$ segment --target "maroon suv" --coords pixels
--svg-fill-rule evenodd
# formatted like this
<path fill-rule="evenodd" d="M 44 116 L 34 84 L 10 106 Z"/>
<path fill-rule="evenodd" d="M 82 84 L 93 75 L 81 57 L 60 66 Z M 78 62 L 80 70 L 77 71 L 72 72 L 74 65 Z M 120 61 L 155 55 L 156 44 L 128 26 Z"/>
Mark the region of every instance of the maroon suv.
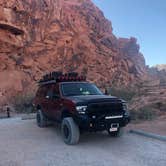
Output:
<path fill-rule="evenodd" d="M 128 124 L 130 120 L 130 116 L 128 111 L 127 106 L 125 101 L 112 96 L 105 95 L 93 84 L 86 82 L 86 78 L 75 73 L 71 73 L 63 74 L 60 72 L 53 72 L 48 75 L 45 75 L 39 82 L 39 87 L 34 100 L 33 104 L 37 112 L 36 120 L 39 127 L 46 127 L 50 121 L 55 121 L 61 123 L 61 130 L 63 138 L 65 143 L 70 144 L 74 144 L 78 143 L 80 135 L 80 131 L 89 131 L 91 132 L 107 130 L 110 136 L 119 136 L 122 132 L 122 128 Z"/>

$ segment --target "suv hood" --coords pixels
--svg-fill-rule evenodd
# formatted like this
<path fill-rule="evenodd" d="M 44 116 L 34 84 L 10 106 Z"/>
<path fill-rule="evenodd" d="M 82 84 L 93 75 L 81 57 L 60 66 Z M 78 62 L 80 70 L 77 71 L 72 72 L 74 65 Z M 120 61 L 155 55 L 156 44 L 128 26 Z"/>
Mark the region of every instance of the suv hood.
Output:
<path fill-rule="evenodd" d="M 117 98 L 117 97 L 105 95 L 85 95 L 83 96 L 70 96 L 66 98 L 70 100 L 71 100 L 78 105 L 81 104 L 79 105 L 86 104 L 100 102 L 124 102 L 126 101 Z"/>

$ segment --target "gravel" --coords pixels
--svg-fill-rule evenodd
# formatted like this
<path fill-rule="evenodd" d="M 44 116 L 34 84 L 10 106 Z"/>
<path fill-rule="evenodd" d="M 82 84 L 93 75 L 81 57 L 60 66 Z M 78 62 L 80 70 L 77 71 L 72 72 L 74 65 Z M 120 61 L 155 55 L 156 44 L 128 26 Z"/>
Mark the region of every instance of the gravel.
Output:
<path fill-rule="evenodd" d="M 122 137 L 118 138 L 109 138 L 105 132 L 101 133 L 87 133 L 82 135 L 79 144 L 74 146 L 69 146 L 65 144 L 62 140 L 59 127 L 57 126 L 41 129 L 36 126 L 35 120 L 27 120 L 25 121 L 20 118 L 16 118 L 12 119 L 4 119 L 0 120 L 0 166 L 79 166 L 134 166 L 166 166 L 166 143 L 161 141 L 148 138 L 131 134 L 126 132 Z"/>

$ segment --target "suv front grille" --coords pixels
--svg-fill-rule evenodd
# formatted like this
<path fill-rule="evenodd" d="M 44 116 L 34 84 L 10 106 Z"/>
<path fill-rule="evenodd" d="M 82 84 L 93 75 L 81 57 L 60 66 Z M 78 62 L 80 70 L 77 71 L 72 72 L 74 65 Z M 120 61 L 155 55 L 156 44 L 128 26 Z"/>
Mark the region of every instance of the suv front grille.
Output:
<path fill-rule="evenodd" d="M 96 117 L 107 116 L 114 116 L 121 115 L 123 114 L 123 110 L 122 103 L 114 103 L 108 102 L 110 103 L 106 102 L 108 103 L 105 102 L 101 102 L 103 103 L 92 103 L 88 105 L 87 111 L 89 116 L 93 116 L 95 115 Z"/>

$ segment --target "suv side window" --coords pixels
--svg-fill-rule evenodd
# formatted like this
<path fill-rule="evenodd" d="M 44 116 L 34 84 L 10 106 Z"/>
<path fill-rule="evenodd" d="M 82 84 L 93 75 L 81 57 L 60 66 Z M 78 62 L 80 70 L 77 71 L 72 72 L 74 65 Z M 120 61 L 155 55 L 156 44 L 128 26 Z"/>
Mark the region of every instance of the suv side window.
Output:
<path fill-rule="evenodd" d="M 52 86 L 51 86 L 47 87 L 47 89 L 46 98 L 51 99 L 53 98 L 53 91 Z"/>
<path fill-rule="evenodd" d="M 53 93 L 54 95 L 58 95 L 59 97 L 60 93 L 59 91 L 59 87 L 60 86 L 57 85 L 53 86 Z"/>
<path fill-rule="evenodd" d="M 46 95 L 46 93 L 47 87 L 43 86 L 41 86 L 38 90 L 36 94 L 37 97 L 45 97 Z"/>
<path fill-rule="evenodd" d="M 59 90 L 59 86 L 57 85 L 51 85 L 47 87 L 47 91 L 46 96 L 47 99 L 55 99 L 59 97 L 57 96 L 60 96 Z"/>
<path fill-rule="evenodd" d="M 54 91 L 50 90 L 48 91 L 46 96 L 49 96 L 47 97 L 52 98 L 53 94 L 53 92 Z"/>

